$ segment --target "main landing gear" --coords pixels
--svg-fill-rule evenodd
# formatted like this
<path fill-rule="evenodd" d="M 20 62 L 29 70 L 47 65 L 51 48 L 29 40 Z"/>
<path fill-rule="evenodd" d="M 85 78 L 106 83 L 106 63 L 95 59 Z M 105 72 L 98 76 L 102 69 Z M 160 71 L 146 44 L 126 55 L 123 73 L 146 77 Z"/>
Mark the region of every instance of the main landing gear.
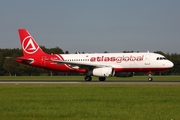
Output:
<path fill-rule="evenodd" d="M 99 81 L 105 81 L 106 77 L 99 77 Z"/>
<path fill-rule="evenodd" d="M 92 79 L 92 77 L 87 75 L 84 77 L 85 82 L 86 81 L 91 81 Z"/>
<path fill-rule="evenodd" d="M 88 75 L 87 74 L 84 78 L 85 81 L 91 81 L 92 79 L 92 77 Z M 106 77 L 99 77 L 99 81 L 105 81 Z"/>
<path fill-rule="evenodd" d="M 151 73 L 152 72 L 148 72 L 148 81 L 152 81 L 153 79 Z"/>

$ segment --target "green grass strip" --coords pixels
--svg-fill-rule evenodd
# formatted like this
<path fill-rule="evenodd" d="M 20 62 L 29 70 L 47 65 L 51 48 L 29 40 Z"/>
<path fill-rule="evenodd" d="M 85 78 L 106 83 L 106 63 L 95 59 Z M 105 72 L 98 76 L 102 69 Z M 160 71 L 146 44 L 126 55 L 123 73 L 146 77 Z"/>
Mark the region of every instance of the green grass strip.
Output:
<path fill-rule="evenodd" d="M 10 84 L 12 85 L 0 85 L 0 116 L 1 120 L 58 120 L 62 119 L 69 120 L 180 120 L 180 107 L 179 103 L 180 99 L 180 85 L 81 85 L 72 85 L 67 84 L 63 85 L 16 85 Z"/>

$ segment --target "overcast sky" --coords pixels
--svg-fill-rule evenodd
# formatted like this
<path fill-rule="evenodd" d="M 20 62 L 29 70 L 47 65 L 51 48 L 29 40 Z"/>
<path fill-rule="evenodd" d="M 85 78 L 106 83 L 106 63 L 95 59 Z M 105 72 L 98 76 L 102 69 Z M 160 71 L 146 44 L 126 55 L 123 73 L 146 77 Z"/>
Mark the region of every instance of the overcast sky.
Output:
<path fill-rule="evenodd" d="M 97 53 L 106 51 L 111 52 L 136 51 L 146 51 L 148 50 L 152 52 L 156 51 L 160 51 L 172 53 L 180 53 L 180 0 L 0 0 L 0 48 L 20 48 L 19 37 L 17 31 L 18 28 L 26 28 L 31 34 L 37 42 L 38 44 L 48 48 L 61 47 L 64 51 L 68 50 L 71 54 L 77 51 L 84 52 L 95 52 Z"/>

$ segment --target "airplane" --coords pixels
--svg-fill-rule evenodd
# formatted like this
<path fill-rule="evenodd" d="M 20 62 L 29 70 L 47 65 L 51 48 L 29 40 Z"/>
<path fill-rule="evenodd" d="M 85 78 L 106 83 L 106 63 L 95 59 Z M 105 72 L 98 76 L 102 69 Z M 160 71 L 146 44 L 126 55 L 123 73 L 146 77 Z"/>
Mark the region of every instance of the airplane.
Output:
<path fill-rule="evenodd" d="M 26 29 L 18 29 L 19 37 L 20 37 L 20 41 L 23 53 L 23 56 L 18 57 L 16 58 L 16 62 L 22 63 L 28 65 L 41 68 L 46 69 L 64 72 L 75 72 L 84 73 L 86 74 L 84 78 L 85 81 L 91 81 L 93 76 L 99 77 L 99 81 L 105 81 L 107 76 L 108 77 L 114 77 L 112 76 L 121 77 L 129 77 L 133 76 L 134 72 L 148 72 L 148 81 L 152 81 L 153 79 L 151 73 L 151 72 L 156 71 L 161 71 L 169 69 L 173 67 L 175 65 L 169 60 L 168 60 L 162 55 L 155 53 L 146 52 L 132 53 L 93 53 L 87 54 L 89 53 L 81 54 L 48 54 L 43 51 L 39 46 L 35 40 Z"/>

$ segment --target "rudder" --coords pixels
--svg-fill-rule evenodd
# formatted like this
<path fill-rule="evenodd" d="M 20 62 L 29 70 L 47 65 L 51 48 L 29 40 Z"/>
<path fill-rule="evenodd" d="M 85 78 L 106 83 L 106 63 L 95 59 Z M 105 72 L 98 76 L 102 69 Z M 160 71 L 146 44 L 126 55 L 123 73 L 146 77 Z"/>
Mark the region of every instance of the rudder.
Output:
<path fill-rule="evenodd" d="M 43 52 L 43 51 L 39 46 L 34 39 L 26 29 L 18 29 L 18 31 L 20 39 L 21 46 L 23 51 L 23 55 L 25 56 L 36 55 L 42 55 L 47 54 Z"/>

